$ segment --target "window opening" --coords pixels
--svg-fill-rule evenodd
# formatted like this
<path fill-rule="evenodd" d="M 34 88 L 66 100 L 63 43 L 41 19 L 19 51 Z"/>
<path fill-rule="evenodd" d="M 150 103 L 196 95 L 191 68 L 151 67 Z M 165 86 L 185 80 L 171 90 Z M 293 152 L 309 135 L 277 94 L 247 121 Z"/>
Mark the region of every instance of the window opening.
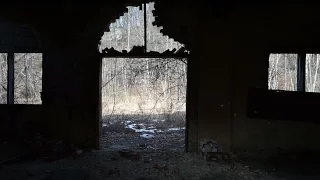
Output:
<path fill-rule="evenodd" d="M 37 52 L 41 52 L 41 42 L 37 38 L 34 28 L 28 24 L 12 23 L 4 23 L 0 23 L 0 31 L 2 35 L 2 40 L 0 58 L 0 104 L 41 104 L 40 96 L 40 92 L 42 88 L 42 54 Z"/>
<path fill-rule="evenodd" d="M 40 92 L 42 91 L 42 53 L 15 53 L 14 60 L 14 104 L 41 104 Z"/>
<path fill-rule="evenodd" d="M 127 7 L 128 11 L 118 18 L 115 22 L 110 24 L 109 32 L 105 32 L 100 42 L 99 49 L 103 57 L 124 57 L 128 56 L 132 57 L 134 56 L 145 57 L 147 56 L 153 58 L 160 57 L 178 57 L 187 58 L 189 52 L 184 45 L 180 43 L 175 41 L 167 36 L 165 36 L 160 32 L 163 27 L 158 27 L 153 25 L 155 18 L 152 12 L 155 8 L 154 9 L 155 2 L 143 4 L 139 7 L 129 6 Z M 118 24 L 123 22 L 123 26 L 119 26 Z"/>
<path fill-rule="evenodd" d="M 320 92 L 320 63 L 320 55 L 318 54 L 306 54 L 306 67 L 305 65 L 306 73 L 306 92 Z"/>
<path fill-rule="evenodd" d="M 271 90 L 277 90 L 296 91 L 297 89 L 297 65 L 298 55 L 296 54 L 270 54 L 269 59 L 269 67 L 268 84 L 268 88 Z"/>
<path fill-rule="evenodd" d="M 148 8 L 147 9 L 147 29 L 148 27 L 147 34 L 147 52 L 157 52 L 162 53 L 166 51 L 172 51 L 172 53 L 176 53 L 180 48 L 184 47 L 184 45 L 175 41 L 167 36 L 165 36 L 164 37 L 160 31 L 161 31 L 162 27 L 158 27 L 153 25 L 155 18 L 152 13 L 152 11 L 156 9 L 154 7 L 155 3 L 150 3 Z M 158 38 L 161 37 L 162 37 L 163 36 L 163 38 Z"/>
<path fill-rule="evenodd" d="M 7 60 L 7 53 L 0 53 L 0 104 L 7 104 L 7 86 L 7 75 L 8 71 Z"/>
<path fill-rule="evenodd" d="M 42 53 L 0 53 L 0 104 L 42 104 L 40 94 L 42 90 Z"/>
<path fill-rule="evenodd" d="M 268 88 L 271 90 L 300 91 L 305 92 L 320 92 L 320 54 L 302 53 L 297 54 L 270 54 L 269 59 L 268 82 Z"/>
<path fill-rule="evenodd" d="M 108 32 L 105 32 L 101 39 L 99 47 L 99 52 L 107 51 L 110 55 L 114 55 L 118 53 L 123 53 L 131 51 L 135 51 L 140 48 L 144 46 L 144 17 L 144 11 L 138 7 L 128 6 L 128 11 L 125 13 L 118 19 L 113 23 L 110 24 Z M 136 19 L 136 21 L 133 20 Z"/>

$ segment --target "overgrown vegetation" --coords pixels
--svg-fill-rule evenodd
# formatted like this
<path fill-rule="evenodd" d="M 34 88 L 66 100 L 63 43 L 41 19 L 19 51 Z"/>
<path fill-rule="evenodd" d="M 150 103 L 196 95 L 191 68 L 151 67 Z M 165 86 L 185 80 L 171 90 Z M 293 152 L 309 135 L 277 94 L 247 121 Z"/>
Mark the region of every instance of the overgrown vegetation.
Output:
<path fill-rule="evenodd" d="M 271 54 L 269 60 L 269 70 L 268 85 L 269 89 L 279 90 L 296 91 L 297 89 L 297 64 L 298 54 Z M 306 68 L 305 66 L 306 73 L 306 92 L 320 92 L 320 63 L 319 65 L 320 59 L 320 55 L 316 54 L 306 54 Z"/>
<path fill-rule="evenodd" d="M 42 91 L 42 54 L 38 53 L 15 53 L 14 56 L 14 104 L 41 104 L 40 92 Z M 8 65 L 7 53 L 1 53 L 0 56 L 0 104 L 7 104 L 7 95 Z"/>
<path fill-rule="evenodd" d="M 7 54 L 5 53 L 1 53 L 0 56 L 0 87 L 0 104 L 6 104 L 7 102 Z"/>
<path fill-rule="evenodd" d="M 102 104 L 103 110 L 102 114 L 105 121 L 116 120 L 152 120 L 156 119 L 170 121 L 185 121 L 186 86 L 187 84 L 187 59 L 165 58 L 132 58 L 104 58 L 102 64 Z M 99 47 L 100 51 L 105 48 L 113 48 L 118 51 L 129 51 L 135 46 L 144 46 L 144 14 L 143 7 L 128 7 L 128 11 L 122 16 L 110 25 L 110 30 L 102 36 L 101 44 Z M 155 18 L 152 12 L 154 9 L 154 3 L 148 3 L 146 8 L 147 10 L 147 51 L 154 51 L 162 53 L 168 50 L 180 49 L 183 45 L 164 35 L 160 32 L 161 28 L 153 25 Z"/>
<path fill-rule="evenodd" d="M 166 119 L 170 119 L 171 114 L 178 111 L 185 111 L 186 87 L 186 66 L 182 61 L 174 59 L 104 59 L 103 64 L 103 85 L 102 90 L 103 114 L 105 115 L 124 114 L 129 115 L 161 114 Z"/>

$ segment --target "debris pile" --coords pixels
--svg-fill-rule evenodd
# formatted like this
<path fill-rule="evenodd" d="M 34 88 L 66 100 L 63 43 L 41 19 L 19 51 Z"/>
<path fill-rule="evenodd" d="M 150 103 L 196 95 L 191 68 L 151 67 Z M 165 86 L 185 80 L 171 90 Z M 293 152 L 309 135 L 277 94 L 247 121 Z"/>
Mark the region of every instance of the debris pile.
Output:
<path fill-rule="evenodd" d="M 205 160 L 210 161 L 214 161 L 222 159 L 223 155 L 216 141 L 210 140 L 202 140 L 200 143 L 200 150 L 201 154 Z"/>
<path fill-rule="evenodd" d="M 168 165 L 166 164 L 155 163 L 155 165 L 154 163 L 152 167 L 155 169 L 162 170 L 168 170 Z"/>
<path fill-rule="evenodd" d="M 210 140 L 202 140 L 200 143 L 200 152 L 203 158 L 208 161 L 226 160 L 236 160 L 237 158 L 234 154 L 230 152 L 228 153 L 224 153 L 217 143 L 216 141 Z"/>
<path fill-rule="evenodd" d="M 134 160 L 139 160 L 141 157 L 141 155 L 137 152 L 132 151 L 132 150 L 123 149 L 119 151 L 119 154 L 123 157 L 127 159 Z"/>
<path fill-rule="evenodd" d="M 76 158 L 81 155 L 83 151 L 67 141 L 63 140 L 51 140 L 47 138 L 40 134 L 37 134 L 39 135 L 33 137 L 33 138 L 25 140 L 24 143 L 25 146 L 31 156 L 32 157 L 37 159 L 39 158 L 46 161 L 53 161 L 61 159 L 67 157 L 72 156 Z"/>

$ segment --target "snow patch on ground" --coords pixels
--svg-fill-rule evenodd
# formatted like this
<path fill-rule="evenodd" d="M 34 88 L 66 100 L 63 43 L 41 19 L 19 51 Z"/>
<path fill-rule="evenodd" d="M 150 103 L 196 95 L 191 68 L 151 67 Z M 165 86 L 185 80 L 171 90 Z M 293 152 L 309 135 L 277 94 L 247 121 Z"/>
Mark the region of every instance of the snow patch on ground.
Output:
<path fill-rule="evenodd" d="M 160 122 L 158 121 L 162 122 L 165 122 L 165 120 L 163 120 L 155 119 L 151 121 L 156 122 Z"/>
<path fill-rule="evenodd" d="M 150 138 L 154 138 L 156 136 L 149 134 L 144 134 L 140 135 L 140 137 L 150 139 Z"/>
<path fill-rule="evenodd" d="M 184 130 L 186 128 L 169 128 L 168 131 L 177 131 Z"/>
<path fill-rule="evenodd" d="M 145 128 L 146 127 L 142 124 L 128 124 L 130 125 L 126 125 L 126 129 L 127 128 L 131 129 L 138 133 L 155 133 L 156 129 L 149 129 L 149 130 Z M 141 126 L 142 127 L 144 128 L 138 129 L 136 127 L 137 125 Z"/>
<path fill-rule="evenodd" d="M 153 128 L 152 130 L 140 129 L 141 130 L 136 130 L 136 132 L 147 133 L 155 133 L 155 131 Z"/>
<path fill-rule="evenodd" d="M 125 121 L 124 124 L 125 124 L 125 128 L 134 130 L 134 132 L 139 133 L 159 133 L 167 131 L 167 132 L 174 131 L 178 131 L 185 130 L 185 127 L 178 127 L 168 128 L 167 130 L 163 130 L 157 129 L 156 128 L 154 124 L 149 124 L 149 125 L 142 123 L 134 123 L 134 121 Z M 162 122 L 166 120 L 164 120 L 155 119 L 151 121 L 157 122 L 162 121 Z"/>

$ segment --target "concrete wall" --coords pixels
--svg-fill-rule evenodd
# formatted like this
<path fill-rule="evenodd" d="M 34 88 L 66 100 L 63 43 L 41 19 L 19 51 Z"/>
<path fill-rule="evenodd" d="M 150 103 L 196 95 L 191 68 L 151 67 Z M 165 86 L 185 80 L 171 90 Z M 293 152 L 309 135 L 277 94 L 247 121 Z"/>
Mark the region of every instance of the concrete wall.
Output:
<path fill-rule="evenodd" d="M 320 150 L 320 145 L 313 140 L 320 137 L 319 124 L 288 121 L 282 121 L 251 119 L 246 116 L 247 109 L 247 96 L 249 87 L 258 87 L 267 88 L 268 52 L 311 52 L 316 53 L 320 51 L 319 24 L 317 10 L 312 6 L 305 6 L 301 8 L 300 4 L 286 5 L 279 4 L 278 6 L 263 6 L 256 5 L 255 7 L 241 6 L 229 8 L 224 15 L 214 21 L 203 20 L 201 28 L 206 26 L 205 30 L 199 29 L 197 41 L 198 48 L 192 52 L 197 53 L 199 63 L 198 74 L 199 80 L 198 140 L 205 138 L 216 140 L 226 150 L 244 151 L 273 153 L 281 149 L 285 150 L 309 148 L 315 150 Z"/>
<path fill-rule="evenodd" d="M 216 13 L 211 13 L 212 10 L 204 5 L 190 3 L 184 6 L 172 6 L 171 10 L 162 9 L 164 13 L 159 13 L 166 21 L 162 22 L 164 26 L 164 33 L 186 44 L 192 53 L 189 60 L 188 93 L 188 127 L 187 134 L 189 151 L 197 151 L 199 139 L 214 139 L 222 146 L 224 151 L 229 151 L 233 149 L 239 151 L 245 150 L 255 152 L 261 151 L 274 152 L 279 148 L 288 149 L 306 146 L 312 149 L 319 149 L 320 145 L 311 140 L 319 136 L 317 124 L 286 121 L 251 119 L 246 116 L 247 91 L 249 87 L 267 87 L 267 52 L 296 52 L 301 51 L 320 52 L 320 29 L 317 27 L 319 16 L 315 5 L 305 6 L 298 4 L 270 6 L 272 4 L 254 4 L 227 6 Z M 31 22 L 38 31 L 42 41 L 44 57 L 43 74 L 43 83 L 44 103 L 41 107 L 39 120 L 45 123 L 51 135 L 57 138 L 66 138 L 81 146 L 99 148 L 100 122 L 100 67 L 101 59 L 97 53 L 97 44 L 104 30 L 107 30 L 108 23 L 119 15 L 126 6 L 113 5 L 97 8 L 71 7 L 72 11 L 65 11 L 68 7 L 64 10 L 56 11 L 52 8 L 48 11 L 41 10 L 43 17 L 32 16 Z M 0 106 L 1 116 L 9 116 L 11 112 Z M 34 117 L 34 113 L 23 115 L 29 117 Z M 161 8 L 170 6 L 158 6 L 160 12 Z M 56 12 L 63 12 L 58 17 Z M 187 33 L 180 32 L 187 28 Z M 84 17 L 83 10 L 88 12 Z M 23 22 L 27 19 L 24 15 Z M 178 20 L 184 18 L 183 22 Z"/>
<path fill-rule="evenodd" d="M 280 5 L 277 7 L 267 7 L 255 9 L 248 8 L 234 12 L 235 17 L 233 21 L 235 29 L 241 25 L 245 25 L 234 33 L 236 39 L 232 53 L 234 61 L 233 72 L 233 80 L 234 88 L 232 93 L 233 99 L 233 138 L 232 140 L 234 149 L 259 152 L 272 153 L 277 153 L 278 150 L 285 152 L 305 149 L 320 150 L 320 145 L 315 141 L 320 135 L 319 130 L 320 124 L 288 121 L 279 121 L 255 119 L 250 119 L 246 117 L 246 100 L 248 87 L 260 87 L 267 88 L 267 53 L 274 52 L 304 52 L 319 53 L 320 49 L 319 42 L 320 38 L 319 33 L 319 24 L 317 10 L 312 6 L 305 5 L 303 10 L 299 4 L 294 5 Z"/>
<path fill-rule="evenodd" d="M 24 126 L 28 121 L 28 123 L 33 122 L 41 123 L 41 106 L 37 105 L 13 105 L 15 106 L 7 105 L 0 105 L 0 118 L 1 122 L 0 131 L 0 141 L 14 141 L 18 140 L 19 141 L 25 135 L 24 132 Z"/>

